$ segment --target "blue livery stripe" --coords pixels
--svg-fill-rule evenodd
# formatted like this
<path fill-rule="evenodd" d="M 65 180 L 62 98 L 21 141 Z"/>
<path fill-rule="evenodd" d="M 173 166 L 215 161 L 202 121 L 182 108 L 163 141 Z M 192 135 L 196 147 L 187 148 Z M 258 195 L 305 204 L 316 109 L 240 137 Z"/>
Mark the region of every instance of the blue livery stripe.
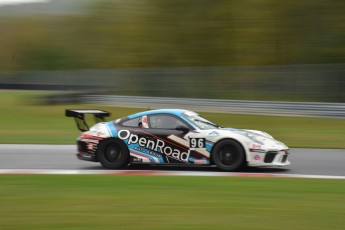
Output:
<path fill-rule="evenodd" d="M 194 163 L 195 159 L 191 157 L 189 157 L 188 160 L 189 162 Z"/>
<path fill-rule="evenodd" d="M 110 132 L 112 136 L 113 137 L 117 137 L 117 131 L 113 123 L 114 122 L 107 122 L 107 125 L 108 129 Z"/>
<path fill-rule="evenodd" d="M 211 153 L 212 148 L 214 145 L 212 142 L 206 141 L 206 151 L 210 153 Z"/>

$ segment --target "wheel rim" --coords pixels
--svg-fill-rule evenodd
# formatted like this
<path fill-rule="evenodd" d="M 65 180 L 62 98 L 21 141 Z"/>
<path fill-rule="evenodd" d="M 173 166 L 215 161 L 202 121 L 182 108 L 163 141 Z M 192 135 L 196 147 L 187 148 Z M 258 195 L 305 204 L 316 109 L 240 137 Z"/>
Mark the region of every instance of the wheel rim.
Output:
<path fill-rule="evenodd" d="M 222 148 L 219 154 L 219 160 L 220 160 L 222 164 L 229 166 L 236 162 L 239 157 L 238 151 L 234 148 L 231 148 L 230 146 L 226 146 Z"/>
<path fill-rule="evenodd" d="M 106 149 L 105 153 L 105 157 L 107 160 L 108 161 L 114 163 L 118 162 L 121 157 L 123 153 L 119 147 L 113 144 L 109 145 Z"/>

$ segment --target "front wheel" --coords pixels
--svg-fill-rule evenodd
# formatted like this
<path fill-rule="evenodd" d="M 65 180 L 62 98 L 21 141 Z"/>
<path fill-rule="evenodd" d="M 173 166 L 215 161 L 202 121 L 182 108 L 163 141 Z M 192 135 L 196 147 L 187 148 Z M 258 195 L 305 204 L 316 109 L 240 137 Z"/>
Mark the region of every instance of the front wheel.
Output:
<path fill-rule="evenodd" d="M 224 140 L 219 142 L 215 147 L 212 152 L 212 159 L 213 161 L 219 169 L 226 171 L 234 171 L 238 169 L 244 165 L 245 159 L 245 154 L 243 149 L 241 145 L 237 142 L 229 139 L 230 140 Z"/>
<path fill-rule="evenodd" d="M 129 152 L 126 146 L 119 140 L 114 139 L 116 140 L 107 140 L 101 143 L 100 147 L 98 151 L 98 159 L 102 166 L 108 169 L 118 169 L 128 165 L 129 161 Z"/>

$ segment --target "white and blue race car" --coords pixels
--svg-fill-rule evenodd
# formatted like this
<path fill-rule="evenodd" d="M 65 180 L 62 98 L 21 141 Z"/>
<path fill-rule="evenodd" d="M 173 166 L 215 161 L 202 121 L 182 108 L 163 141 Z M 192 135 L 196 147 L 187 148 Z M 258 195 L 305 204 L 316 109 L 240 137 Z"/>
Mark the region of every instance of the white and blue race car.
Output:
<path fill-rule="evenodd" d="M 160 110 L 151 110 L 138 113 L 112 121 L 104 122 L 104 117 L 110 116 L 109 112 L 98 110 L 66 110 L 66 116 L 75 118 L 78 128 L 83 132 L 77 140 L 77 157 L 82 160 L 100 162 L 103 167 L 110 169 L 118 169 L 131 164 L 156 164 L 201 165 L 215 165 L 220 169 L 226 171 L 234 171 L 244 166 L 286 166 L 291 164 L 288 160 L 289 148 L 263 131 L 228 128 L 224 128 L 204 118 L 192 111 L 177 109 L 162 109 Z M 93 114 L 98 123 L 89 129 L 84 118 L 84 114 Z"/>

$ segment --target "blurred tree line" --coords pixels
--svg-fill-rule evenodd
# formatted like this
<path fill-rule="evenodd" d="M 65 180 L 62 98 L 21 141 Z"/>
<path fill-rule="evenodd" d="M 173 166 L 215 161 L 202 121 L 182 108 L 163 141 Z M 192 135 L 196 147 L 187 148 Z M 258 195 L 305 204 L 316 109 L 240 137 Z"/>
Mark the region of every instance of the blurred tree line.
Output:
<path fill-rule="evenodd" d="M 345 2 L 341 0 L 306 0 L 302 1 L 290 0 L 250 0 L 244 1 L 236 0 L 121 0 L 99 0 L 84 14 L 51 15 L 44 14 L 0 17 L 0 70 L 34 70 L 89 69 L 146 67 L 223 66 L 286 65 L 293 64 L 344 63 L 345 51 Z"/>
<path fill-rule="evenodd" d="M 109 93 L 137 95 L 241 99 L 330 101 L 345 102 L 345 80 L 344 76 L 345 52 L 345 0 L 249 0 L 245 1 L 237 0 L 94 0 L 92 6 L 82 13 L 69 14 L 29 14 L 10 16 L 0 15 L 0 77 L 4 83 L 23 82 L 27 79 L 33 79 L 34 84 L 62 84 L 55 79 L 64 79 L 65 84 L 86 84 L 84 79 L 90 79 L 94 82 L 108 86 Z"/>

